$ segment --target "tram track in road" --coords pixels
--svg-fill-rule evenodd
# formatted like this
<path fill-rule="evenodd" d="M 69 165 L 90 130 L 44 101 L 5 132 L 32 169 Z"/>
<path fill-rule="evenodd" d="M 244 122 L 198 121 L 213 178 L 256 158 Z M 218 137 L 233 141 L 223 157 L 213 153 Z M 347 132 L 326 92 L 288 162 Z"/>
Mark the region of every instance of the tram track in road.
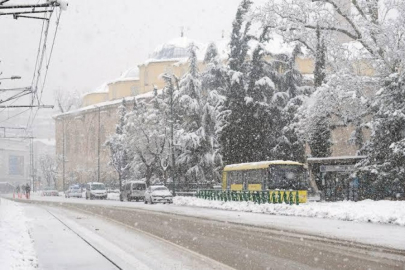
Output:
<path fill-rule="evenodd" d="M 47 208 L 46 210 L 47 212 L 62 224 L 68 229 L 76 235 L 82 240 L 89 246 L 93 249 L 108 261 L 118 269 L 120 270 L 124 270 L 120 266 L 105 254 L 97 248 L 88 240 L 85 240 L 87 239 L 69 226 L 58 217 L 50 211 Z"/>
<path fill-rule="evenodd" d="M 154 209 L 134 208 L 134 207 L 111 205 L 100 205 L 70 202 L 37 201 L 30 201 L 22 200 L 21 202 L 44 205 L 69 208 L 73 210 L 84 211 L 87 213 L 95 215 L 95 213 L 87 210 L 90 208 L 94 207 L 94 209 L 99 208 L 127 211 L 137 212 L 146 214 L 151 213 L 158 215 L 160 214 L 164 216 L 174 216 L 179 218 L 183 218 L 181 217 L 196 219 L 203 221 L 213 221 L 215 222 L 243 226 L 244 228 L 261 229 L 270 231 L 272 235 L 275 234 L 281 235 L 286 238 L 291 238 L 308 239 L 315 242 L 324 243 L 346 248 L 356 248 L 371 252 L 377 250 L 389 254 L 397 255 L 405 257 L 405 249 L 397 249 L 378 245 L 366 244 L 348 240 L 340 239 L 336 237 L 327 237 L 312 233 L 299 231 L 288 229 L 282 229 L 278 226 L 272 226 L 270 223 L 268 226 L 254 225 L 246 223 L 242 223 L 233 221 L 227 221 L 211 218 L 205 216 L 201 217 L 193 215 L 192 216 L 180 213 L 162 211 Z M 105 217 L 104 212 L 103 215 L 96 215 L 100 217 Z"/>
<path fill-rule="evenodd" d="M 404 269 L 405 263 L 405 251 L 349 242 L 344 240 L 326 238 L 260 227 L 251 226 L 174 214 L 124 207 L 88 204 L 33 202 L 50 206 L 56 206 L 105 218 L 164 240 L 213 260 L 237 269 L 320 269 L 336 269 L 342 267 L 350 269 Z"/>

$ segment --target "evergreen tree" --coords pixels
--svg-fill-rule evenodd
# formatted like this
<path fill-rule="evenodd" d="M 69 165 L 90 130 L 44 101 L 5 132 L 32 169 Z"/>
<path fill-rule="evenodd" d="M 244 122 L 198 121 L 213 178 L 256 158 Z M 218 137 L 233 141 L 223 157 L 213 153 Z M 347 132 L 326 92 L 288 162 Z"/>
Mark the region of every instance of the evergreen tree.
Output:
<path fill-rule="evenodd" d="M 210 43 L 207 49 L 204 59 L 204 63 L 206 64 L 206 68 L 201 75 L 203 96 L 207 96 L 209 91 L 215 90 L 218 93 L 222 95 L 224 94 L 226 85 L 227 77 L 227 73 L 228 71 L 221 61 L 219 57 L 217 49 L 215 43 Z"/>
<path fill-rule="evenodd" d="M 186 178 L 195 182 L 205 182 L 217 179 L 214 162 L 215 158 L 214 154 L 215 126 L 215 112 L 213 107 L 207 102 L 207 98 L 203 98 L 201 80 L 197 65 L 196 48 L 192 43 L 189 48 L 190 55 L 188 60 L 189 64 L 189 70 L 180 80 L 179 89 L 175 95 L 178 99 L 182 116 L 182 128 L 179 132 L 181 147 L 181 152 L 177 159 L 177 164 L 182 168 L 186 170 Z"/>
<path fill-rule="evenodd" d="M 218 51 L 216 46 L 214 42 L 212 42 L 208 45 L 204 58 L 204 63 L 209 63 L 215 59 L 218 55 Z"/>
<path fill-rule="evenodd" d="M 230 49 L 229 66 L 231 70 L 237 71 L 241 71 L 249 48 L 248 43 L 251 38 L 248 34 L 251 25 L 250 21 L 246 22 L 243 32 L 242 28 L 244 24 L 246 14 L 248 13 L 253 2 L 250 0 L 242 0 L 237 10 L 236 16 L 234 21 L 232 25 L 232 30 L 230 44 Z"/>
<path fill-rule="evenodd" d="M 332 144 L 331 139 L 331 132 L 328 118 L 320 116 L 313 119 L 314 123 L 309 135 L 308 141 L 311 151 L 311 155 L 314 157 L 327 157 L 331 155 L 331 148 Z"/>
<path fill-rule="evenodd" d="M 279 115 L 280 129 L 280 133 L 277 137 L 277 144 L 273 151 L 273 157 L 277 159 L 300 161 L 304 163 L 305 157 L 305 150 L 303 138 L 299 131 L 298 124 L 299 120 L 298 111 L 304 100 L 308 91 L 307 87 L 302 87 L 302 75 L 296 67 L 296 59 L 300 51 L 300 47 L 296 44 L 286 66 L 286 71 L 281 76 L 282 83 L 278 94 L 284 94 L 284 100 L 280 100 L 279 106 L 282 106 L 282 110 Z"/>
<path fill-rule="evenodd" d="M 300 46 L 296 45 L 293 50 L 291 57 L 289 59 L 287 69 L 285 73 L 283 74 L 284 80 L 284 86 L 285 90 L 288 94 L 290 99 L 292 99 L 301 94 L 300 92 L 299 94 L 299 88 L 302 84 L 302 75 L 296 68 L 295 64 L 296 58 L 300 52 Z"/>
<path fill-rule="evenodd" d="M 315 88 L 321 86 L 324 81 L 326 76 L 325 72 L 326 54 L 326 48 L 325 43 L 321 35 L 320 29 L 318 24 L 316 31 L 316 35 L 317 41 L 316 48 L 314 76 L 314 84 Z"/>
<path fill-rule="evenodd" d="M 245 99 L 246 95 L 245 84 L 244 70 L 246 70 L 246 58 L 248 50 L 248 42 L 251 38 L 248 34 L 250 27 L 250 22 L 244 23 L 245 17 L 249 10 L 252 2 L 248 0 L 243 0 L 239 6 L 234 20 L 230 43 L 229 70 L 227 76 L 226 90 L 225 91 L 226 101 L 223 113 L 226 114 L 224 125 L 220 131 L 220 140 L 222 147 L 222 153 L 225 164 L 229 164 L 252 161 L 247 154 L 251 146 L 247 140 L 248 136 L 256 136 L 249 133 L 249 122 L 251 119 L 246 112 L 246 104 Z M 242 25 L 245 25 L 244 30 Z"/>
<path fill-rule="evenodd" d="M 370 184 L 370 190 L 371 194 L 366 195 L 378 199 L 394 195 L 400 192 L 404 192 L 405 178 L 405 169 L 404 171 L 405 158 L 405 72 L 400 74 L 392 74 L 386 81 L 385 87 L 377 93 L 378 101 L 376 105 L 378 109 L 371 122 L 372 132 L 370 142 L 363 148 L 362 153 L 368 157 L 359 164 L 360 172 L 363 176 L 362 179 Z"/>

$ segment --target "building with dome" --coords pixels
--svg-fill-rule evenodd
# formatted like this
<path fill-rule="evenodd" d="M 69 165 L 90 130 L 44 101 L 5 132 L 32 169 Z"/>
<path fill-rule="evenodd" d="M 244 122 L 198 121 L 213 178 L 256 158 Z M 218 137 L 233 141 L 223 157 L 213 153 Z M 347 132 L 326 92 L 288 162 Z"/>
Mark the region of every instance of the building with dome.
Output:
<path fill-rule="evenodd" d="M 187 71 L 188 45 L 193 42 L 197 47 L 197 54 L 199 69 L 204 70 L 203 58 L 208 44 L 202 44 L 185 37 L 180 37 L 169 41 L 157 47 L 146 61 L 127 70 L 118 78 L 108 81 L 94 90 L 82 96 L 82 101 L 79 109 L 55 116 L 55 128 L 56 152 L 59 162 L 58 171 L 58 189 L 62 190 L 75 183 L 85 183 L 90 181 L 111 182 L 118 177 L 112 166 L 108 165 L 110 157 L 109 149 L 104 145 L 105 141 L 114 133 L 118 118 L 117 110 L 124 97 L 129 110 L 134 99 L 145 99 L 153 97 L 152 91 L 155 87 L 161 90 L 165 84 L 161 74 L 170 73 L 180 78 Z M 297 58 L 296 63 L 302 73 L 311 76 L 313 69 L 313 61 L 309 58 Z M 273 39 L 273 43 L 269 45 L 269 49 L 279 53 L 286 53 L 293 50 L 284 44 L 280 44 L 281 40 Z M 226 61 L 228 55 L 228 40 L 222 39 L 216 43 L 220 58 Z"/>

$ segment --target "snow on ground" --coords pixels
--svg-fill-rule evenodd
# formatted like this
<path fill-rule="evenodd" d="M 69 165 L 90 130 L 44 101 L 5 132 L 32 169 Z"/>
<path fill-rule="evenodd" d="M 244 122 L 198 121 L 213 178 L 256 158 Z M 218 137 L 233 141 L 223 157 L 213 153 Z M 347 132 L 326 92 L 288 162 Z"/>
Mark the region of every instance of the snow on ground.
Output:
<path fill-rule="evenodd" d="M 108 193 L 107 195 L 107 199 L 110 200 L 115 200 L 119 201 L 120 199 L 120 194 L 118 193 Z"/>
<path fill-rule="evenodd" d="M 181 197 L 179 196 L 174 198 L 174 205 L 201 207 L 237 211 L 269 214 L 276 215 L 311 217 L 336 219 L 348 221 L 367 222 L 376 223 L 391 224 L 405 226 L 405 201 L 378 201 L 366 200 L 358 202 L 347 201 L 337 202 L 314 202 L 297 205 L 277 204 L 256 204 L 252 202 L 232 202 L 214 201 L 190 197 Z"/>
<path fill-rule="evenodd" d="M 33 241 L 30 234 L 30 228 L 28 224 L 30 221 L 25 215 L 24 210 L 20 204 L 0 198 L 0 269 L 34 269 L 38 267 L 38 264 Z"/>
<path fill-rule="evenodd" d="M 169 214 L 181 215 L 200 218 L 247 225 L 265 227 L 307 234 L 358 242 L 361 243 L 388 247 L 405 250 L 405 226 L 400 226 L 386 223 L 356 222 L 351 222 L 330 218 L 323 218 L 304 216 L 289 216 L 280 214 L 274 215 L 261 212 L 253 212 L 233 211 L 217 209 L 207 207 L 169 204 L 145 204 L 142 202 L 123 202 L 112 200 L 87 200 L 83 198 L 72 198 L 68 199 L 63 197 L 45 196 L 34 196 L 30 199 L 34 201 L 55 202 L 62 204 L 65 203 L 95 205 L 109 207 L 124 207 L 149 211 L 154 211 Z M 311 206 L 302 204 L 293 208 L 301 207 L 306 208 Z M 178 204 L 181 197 L 177 197 L 174 202 Z M 320 204 L 331 204 L 331 209 L 334 203 L 317 203 Z M 360 204 L 363 202 L 351 203 L 354 204 Z M 12 199 L 12 194 L 7 196 Z"/>

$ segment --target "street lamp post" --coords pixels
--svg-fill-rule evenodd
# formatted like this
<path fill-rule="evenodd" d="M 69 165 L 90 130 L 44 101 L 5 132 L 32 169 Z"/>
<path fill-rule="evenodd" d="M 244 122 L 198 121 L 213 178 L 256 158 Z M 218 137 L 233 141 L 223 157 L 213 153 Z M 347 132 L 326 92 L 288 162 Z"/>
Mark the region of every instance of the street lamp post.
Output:
<path fill-rule="evenodd" d="M 175 164 L 174 143 L 174 115 L 173 111 L 174 103 L 173 96 L 174 92 L 174 88 L 172 80 L 172 76 L 165 74 L 163 77 L 168 85 L 169 92 L 170 98 L 170 115 L 171 113 L 170 121 L 171 123 L 170 128 L 170 132 L 171 140 L 170 145 L 172 169 L 173 193 L 173 196 L 176 196 L 176 192 L 175 171 Z"/>
<path fill-rule="evenodd" d="M 4 78 L 0 78 L 0 80 L 12 80 L 21 79 L 21 76 L 14 76 L 16 75 L 13 76 Z"/>

